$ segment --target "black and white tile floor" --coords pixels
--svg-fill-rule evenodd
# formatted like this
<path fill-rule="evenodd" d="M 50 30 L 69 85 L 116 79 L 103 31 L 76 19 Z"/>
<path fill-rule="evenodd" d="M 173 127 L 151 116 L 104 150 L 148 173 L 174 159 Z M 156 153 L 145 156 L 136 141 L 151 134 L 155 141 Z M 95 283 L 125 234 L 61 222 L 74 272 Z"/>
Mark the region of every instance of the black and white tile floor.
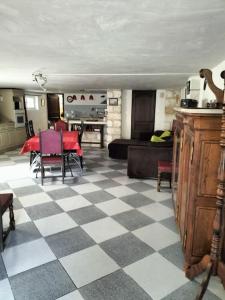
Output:
<path fill-rule="evenodd" d="M 46 179 L 41 187 L 40 178 L 36 179 L 29 169 L 29 156 L 19 156 L 18 151 L 11 151 L 0 156 L 0 192 L 14 192 L 14 203 L 16 223 L 16 230 L 9 235 L 4 252 L 0 256 L 0 300 L 37 300 L 49 300 L 53 299 L 68 300 L 125 300 L 170 299 L 189 300 L 195 298 L 201 278 L 191 282 L 184 275 L 183 268 L 183 258 L 177 229 L 175 224 L 170 190 L 165 188 L 159 194 L 156 190 L 156 182 L 152 180 L 129 179 L 126 175 L 126 161 L 112 160 L 108 158 L 107 150 L 93 149 L 85 149 L 85 171 L 82 177 L 67 177 L 63 185 L 60 178 L 51 182 Z M 225 292 L 216 276 L 210 282 L 209 288 L 204 299 L 212 300 L 225 299 Z M 8 215 L 4 214 L 4 224 L 8 224 Z"/>

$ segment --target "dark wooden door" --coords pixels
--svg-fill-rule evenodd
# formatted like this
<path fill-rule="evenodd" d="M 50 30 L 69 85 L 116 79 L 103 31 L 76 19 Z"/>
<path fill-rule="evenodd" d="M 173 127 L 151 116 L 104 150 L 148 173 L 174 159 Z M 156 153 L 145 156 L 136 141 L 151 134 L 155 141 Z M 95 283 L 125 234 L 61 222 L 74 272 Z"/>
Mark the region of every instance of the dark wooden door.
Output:
<path fill-rule="evenodd" d="M 51 120 L 56 120 L 60 118 L 60 111 L 59 100 L 59 96 L 56 94 L 47 94 L 47 98 L 48 114 L 48 119 Z"/>
<path fill-rule="evenodd" d="M 146 138 L 150 133 L 154 131 L 155 113 L 156 91 L 154 90 L 150 90 L 146 91 L 133 91 L 132 96 L 132 107 L 131 134 L 131 138 L 134 139 L 146 139 Z"/>

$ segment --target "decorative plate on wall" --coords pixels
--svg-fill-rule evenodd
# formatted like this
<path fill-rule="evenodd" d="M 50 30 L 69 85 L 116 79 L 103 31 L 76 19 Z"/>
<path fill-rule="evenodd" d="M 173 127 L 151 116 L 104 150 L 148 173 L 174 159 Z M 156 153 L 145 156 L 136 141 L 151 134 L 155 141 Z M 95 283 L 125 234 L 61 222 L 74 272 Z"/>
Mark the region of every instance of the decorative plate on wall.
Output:
<path fill-rule="evenodd" d="M 67 98 L 67 102 L 72 103 L 74 99 L 73 98 L 72 96 L 68 96 Z"/>

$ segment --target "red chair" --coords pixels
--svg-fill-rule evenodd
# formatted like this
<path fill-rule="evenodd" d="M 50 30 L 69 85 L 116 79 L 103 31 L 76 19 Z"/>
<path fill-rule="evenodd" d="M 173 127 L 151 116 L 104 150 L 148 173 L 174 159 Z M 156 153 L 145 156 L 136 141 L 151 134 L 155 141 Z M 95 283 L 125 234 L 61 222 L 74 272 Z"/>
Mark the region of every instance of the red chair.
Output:
<path fill-rule="evenodd" d="M 43 186 L 43 180 L 45 176 L 45 167 L 59 166 L 61 167 L 62 175 L 62 180 L 64 184 L 65 168 L 65 166 L 63 150 L 62 133 L 62 131 L 57 131 L 50 129 L 48 129 L 48 130 L 40 132 L 40 159 L 41 179 L 41 183 Z"/>
<path fill-rule="evenodd" d="M 172 168 L 172 161 L 158 161 L 158 176 L 157 187 L 157 191 L 160 192 L 160 186 L 162 178 L 165 179 L 169 180 L 170 186 L 171 189 Z"/>
<path fill-rule="evenodd" d="M 57 120 L 59 121 L 55 122 L 54 127 L 55 130 L 58 131 L 62 130 L 63 131 L 68 131 L 68 123 L 65 122 L 61 120 Z"/>

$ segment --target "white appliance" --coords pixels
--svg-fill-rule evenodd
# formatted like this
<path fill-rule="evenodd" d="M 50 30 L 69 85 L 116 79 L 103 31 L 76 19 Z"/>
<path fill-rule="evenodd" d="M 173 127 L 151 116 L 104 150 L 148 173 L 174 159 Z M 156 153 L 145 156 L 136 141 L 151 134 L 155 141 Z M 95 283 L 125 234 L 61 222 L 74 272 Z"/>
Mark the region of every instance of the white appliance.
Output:
<path fill-rule="evenodd" d="M 16 129 L 18 127 L 24 127 L 25 125 L 25 111 L 22 109 L 16 109 L 18 110 L 14 110 L 14 119 Z"/>

